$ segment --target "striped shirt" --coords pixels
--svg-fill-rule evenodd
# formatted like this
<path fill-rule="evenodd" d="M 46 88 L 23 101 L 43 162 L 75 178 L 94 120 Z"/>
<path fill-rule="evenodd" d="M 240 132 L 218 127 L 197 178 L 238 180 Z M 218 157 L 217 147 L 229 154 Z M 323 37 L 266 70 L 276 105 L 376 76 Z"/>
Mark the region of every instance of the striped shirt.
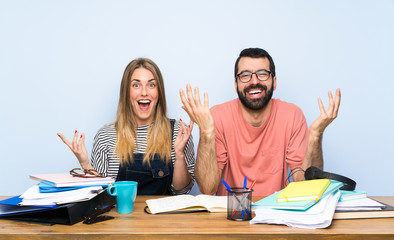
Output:
<path fill-rule="evenodd" d="M 120 166 L 120 160 L 115 151 L 117 140 L 117 135 L 114 121 L 105 125 L 99 130 L 95 137 L 92 152 L 91 163 L 93 167 L 97 172 L 109 177 L 116 178 L 118 174 Z M 185 194 L 189 193 L 194 183 L 195 178 L 194 175 L 194 165 L 195 161 L 194 152 L 194 143 L 191 135 L 186 145 L 184 152 L 187 169 L 193 179 L 186 187 L 180 190 L 175 190 L 173 186 L 171 187 L 173 194 Z M 136 142 L 136 148 L 134 149 L 134 153 L 140 153 L 144 154 L 146 152 L 147 144 L 147 139 L 149 124 L 144 126 L 138 126 L 136 132 L 137 137 Z M 174 143 L 179 131 L 180 124 L 177 120 L 174 125 L 174 129 L 172 142 L 171 157 L 172 163 L 174 166 L 175 158 Z"/>

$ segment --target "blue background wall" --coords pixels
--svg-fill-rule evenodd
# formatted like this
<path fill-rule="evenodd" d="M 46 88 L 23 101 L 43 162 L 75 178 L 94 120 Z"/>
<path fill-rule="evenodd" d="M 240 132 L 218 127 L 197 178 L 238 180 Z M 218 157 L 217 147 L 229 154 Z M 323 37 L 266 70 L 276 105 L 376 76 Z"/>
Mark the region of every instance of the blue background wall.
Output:
<path fill-rule="evenodd" d="M 328 128 L 324 136 L 325 169 L 351 177 L 358 182 L 358 189 L 367 191 L 369 195 L 394 195 L 394 186 L 392 178 L 393 162 L 393 105 L 394 21 L 394 1 L 231 1 L 103 1 L 42 1 L 16 0 L 0 2 L 0 55 L 1 153 L 0 195 L 18 195 L 37 182 L 29 179 L 29 174 L 63 172 L 78 166 L 78 162 L 70 150 L 61 142 L 56 133 L 60 132 L 71 138 L 75 130 L 86 133 L 86 145 L 90 154 L 95 133 L 104 124 L 115 120 L 120 82 L 125 66 L 135 57 L 149 57 L 159 65 L 164 76 L 170 117 L 189 121 L 186 113 L 182 110 L 178 92 L 189 83 L 209 93 L 211 106 L 236 98 L 233 82 L 233 65 L 240 51 L 248 47 L 262 47 L 271 53 L 277 66 L 278 85 L 274 97 L 297 104 L 304 112 L 309 125 L 319 114 L 317 98 L 321 96 L 327 108 L 328 104 L 327 92 L 340 87 L 343 95 L 339 116 Z M 198 127 L 193 130 L 196 147 L 198 140 Z M 197 194 L 199 189 L 193 188 L 193 194 Z"/>

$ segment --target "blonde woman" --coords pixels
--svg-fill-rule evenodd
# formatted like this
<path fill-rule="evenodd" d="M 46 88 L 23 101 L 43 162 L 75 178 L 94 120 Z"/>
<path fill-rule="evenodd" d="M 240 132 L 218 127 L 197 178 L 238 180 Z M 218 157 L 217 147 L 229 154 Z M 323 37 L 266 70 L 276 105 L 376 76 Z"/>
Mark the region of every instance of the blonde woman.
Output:
<path fill-rule="evenodd" d="M 95 137 L 90 162 L 85 145 L 85 135 L 75 131 L 72 143 L 61 134 L 57 134 L 77 157 L 83 169 L 93 169 L 102 175 L 112 177 L 119 181 L 138 181 L 138 195 L 168 195 L 188 193 L 194 183 L 194 147 L 191 135 L 192 124 L 188 127 L 181 121 L 170 120 L 167 116 L 166 100 L 163 79 L 159 68 L 152 60 L 145 58 L 138 58 L 129 63 L 124 72 L 121 84 L 119 102 L 116 121 L 105 125 L 99 130 Z"/>

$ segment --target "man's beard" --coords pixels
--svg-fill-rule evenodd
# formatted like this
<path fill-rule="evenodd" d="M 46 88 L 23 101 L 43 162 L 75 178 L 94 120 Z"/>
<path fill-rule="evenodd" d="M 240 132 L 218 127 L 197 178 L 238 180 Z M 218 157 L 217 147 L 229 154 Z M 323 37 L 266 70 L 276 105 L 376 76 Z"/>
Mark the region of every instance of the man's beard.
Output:
<path fill-rule="evenodd" d="M 271 87 L 268 91 L 266 86 L 259 84 L 251 85 L 247 87 L 241 92 L 239 88 L 237 83 L 237 90 L 238 96 L 242 104 L 247 108 L 253 110 L 260 110 L 264 108 L 268 103 L 271 99 L 273 95 L 273 84 Z M 251 89 L 260 89 L 265 92 L 264 96 L 260 98 L 248 100 L 246 96 L 246 92 Z"/>

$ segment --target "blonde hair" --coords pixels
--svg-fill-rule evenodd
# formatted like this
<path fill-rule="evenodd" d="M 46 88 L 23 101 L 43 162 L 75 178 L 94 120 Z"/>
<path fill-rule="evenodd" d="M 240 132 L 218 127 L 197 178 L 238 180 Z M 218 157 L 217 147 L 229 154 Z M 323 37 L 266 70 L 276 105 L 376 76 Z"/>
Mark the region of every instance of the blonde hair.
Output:
<path fill-rule="evenodd" d="M 136 131 L 137 125 L 134 112 L 130 100 L 130 91 L 131 77 L 134 71 L 138 68 L 144 68 L 151 71 L 157 83 L 159 95 L 154 115 L 153 124 L 150 125 L 148 132 L 146 152 L 142 163 L 150 165 L 150 159 L 152 159 L 156 153 L 168 164 L 171 159 L 171 138 L 172 134 L 170 122 L 167 116 L 166 100 L 163 79 L 160 71 L 157 65 L 152 60 L 145 58 L 138 58 L 129 63 L 124 72 L 121 84 L 120 91 L 119 102 L 117 112 L 117 119 L 115 123 L 117 135 L 116 153 L 120 160 L 121 165 L 128 161 L 133 162 L 133 151 L 135 147 Z"/>

